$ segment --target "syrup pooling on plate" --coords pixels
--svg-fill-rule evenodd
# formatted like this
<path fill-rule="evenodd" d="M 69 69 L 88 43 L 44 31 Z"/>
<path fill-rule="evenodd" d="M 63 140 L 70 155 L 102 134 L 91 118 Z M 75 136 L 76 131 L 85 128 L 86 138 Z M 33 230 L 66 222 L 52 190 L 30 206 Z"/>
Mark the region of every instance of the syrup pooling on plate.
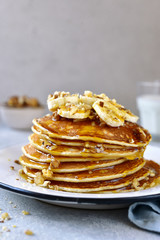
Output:
<path fill-rule="evenodd" d="M 114 100 L 109 99 L 105 94 L 96 95 L 88 91 L 82 95 L 57 92 L 48 97 L 48 106 L 51 113 L 39 119 L 34 119 L 32 129 L 33 133 L 29 137 L 29 143 L 22 148 L 23 154 L 20 158 L 20 162 L 22 166 L 20 173 L 26 180 L 39 186 L 61 191 L 89 193 L 108 193 L 113 192 L 115 193 L 127 191 L 135 191 L 145 189 L 159 184 L 160 180 L 160 176 L 159 165 L 151 161 L 145 160 L 143 156 L 145 149 L 151 139 L 151 136 L 148 131 L 137 124 L 136 122 L 138 118 L 128 110 Z"/>

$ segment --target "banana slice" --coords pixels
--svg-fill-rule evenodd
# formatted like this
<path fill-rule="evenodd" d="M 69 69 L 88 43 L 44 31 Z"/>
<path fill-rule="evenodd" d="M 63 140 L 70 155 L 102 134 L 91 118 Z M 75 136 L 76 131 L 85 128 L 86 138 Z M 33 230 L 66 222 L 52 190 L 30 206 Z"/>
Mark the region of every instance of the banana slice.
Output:
<path fill-rule="evenodd" d="M 116 103 L 116 101 L 114 100 L 104 101 L 106 100 L 97 100 L 93 105 L 93 107 L 96 112 L 102 120 L 106 122 L 107 124 L 115 127 L 124 125 L 124 121 L 137 122 L 138 118 L 138 117 L 133 114 L 128 110 L 126 109 L 121 105 Z"/>
<path fill-rule="evenodd" d="M 103 93 L 99 95 L 94 94 L 90 91 L 85 91 L 82 97 L 80 94 L 80 101 L 83 103 L 87 104 L 91 106 L 93 105 L 95 101 L 99 100 L 103 100 L 107 101 L 110 99 Z"/>
<path fill-rule="evenodd" d="M 89 117 L 90 113 L 90 111 L 91 107 L 88 105 L 81 103 L 83 104 L 79 103 L 81 104 L 73 105 L 75 104 L 70 104 L 63 106 L 60 107 L 57 111 L 59 115 L 66 118 L 77 119 L 84 119 Z"/>
<path fill-rule="evenodd" d="M 80 96 L 80 101 L 85 104 L 92 106 L 95 101 L 96 101 L 98 100 L 94 97 Z"/>
<path fill-rule="evenodd" d="M 93 104 L 97 99 L 94 97 L 92 92 L 90 91 L 85 91 L 83 95 L 80 95 L 80 102 L 84 103 L 88 105 L 92 106 Z"/>
<path fill-rule="evenodd" d="M 114 99 L 110 102 L 109 103 L 112 109 L 114 109 L 114 110 L 118 115 L 122 117 L 127 121 L 135 123 L 138 121 L 139 117 L 133 114 L 130 110 L 126 109 L 121 105 L 116 103 L 116 100 Z"/>
<path fill-rule="evenodd" d="M 56 99 L 50 99 L 47 101 L 48 107 L 48 108 L 50 111 L 54 111 L 58 109 L 58 107 L 65 104 L 65 99 L 61 97 L 60 97 Z"/>
<path fill-rule="evenodd" d="M 93 108 L 101 119 L 107 124 L 113 127 L 115 127 L 122 126 L 124 123 L 124 119 L 120 116 L 118 116 L 115 112 L 110 106 L 107 101 L 101 100 L 97 100 L 92 106 Z"/>
<path fill-rule="evenodd" d="M 56 92 L 53 96 L 49 96 L 47 101 L 48 107 L 50 111 L 54 111 L 58 109 L 61 106 L 63 106 L 69 103 L 71 104 L 75 104 L 75 105 L 79 103 L 79 95 L 77 94 L 70 95 L 67 91 L 67 93 L 63 92 Z"/>

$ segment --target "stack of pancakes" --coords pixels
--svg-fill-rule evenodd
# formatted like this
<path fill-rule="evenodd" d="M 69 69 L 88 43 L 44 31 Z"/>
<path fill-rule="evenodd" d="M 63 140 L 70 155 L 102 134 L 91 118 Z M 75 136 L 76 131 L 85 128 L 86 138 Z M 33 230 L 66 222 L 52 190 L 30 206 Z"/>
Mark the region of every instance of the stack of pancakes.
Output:
<path fill-rule="evenodd" d="M 104 95 L 94 95 L 89 92 L 85 93 L 82 97 L 78 97 L 78 101 L 73 101 L 74 95 L 57 93 L 49 97 L 48 102 L 49 109 L 52 111 L 52 115 L 47 115 L 39 119 L 34 119 L 32 129 L 33 133 L 29 138 L 29 144 L 22 148 L 23 154 L 20 158 L 20 162 L 23 167 L 19 174 L 29 182 L 34 183 L 40 186 L 62 191 L 88 193 L 103 193 L 132 191 L 145 189 L 157 185 L 160 181 L 160 166 L 152 161 L 144 160 L 143 155 L 146 147 L 151 139 L 151 135 L 143 128 L 136 123 L 137 118 L 122 106 L 109 99 Z M 87 97 L 94 100 L 86 103 Z M 124 119 L 128 113 L 128 120 Z M 99 105 L 95 105 L 97 100 Z M 104 111 L 104 103 L 106 107 Z M 121 115 L 120 111 L 124 112 Z M 115 111 L 117 108 L 119 112 Z M 106 111 L 107 115 L 103 113 Z"/>

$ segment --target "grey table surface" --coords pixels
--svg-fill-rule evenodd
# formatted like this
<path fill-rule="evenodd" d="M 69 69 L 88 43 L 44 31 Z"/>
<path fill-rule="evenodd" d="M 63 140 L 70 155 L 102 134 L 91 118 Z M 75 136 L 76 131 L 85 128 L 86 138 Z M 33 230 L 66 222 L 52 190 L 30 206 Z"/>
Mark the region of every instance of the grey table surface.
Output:
<path fill-rule="evenodd" d="M 128 209 L 104 210 L 88 210 L 76 209 L 61 207 L 44 203 L 37 200 L 21 196 L 5 190 L 0 189 L 0 204 L 1 214 L 5 212 L 9 213 L 11 219 L 3 223 L 0 222 L 0 239 L 13 240 L 25 240 L 29 239 L 44 240 L 51 240 L 49 239 L 60 240 L 66 239 L 73 240 L 89 240 L 94 239 L 101 240 L 121 240 L 125 239 L 130 240 L 140 239 L 151 240 L 160 240 L 160 235 L 142 230 L 130 223 L 127 216 L 128 214 Z M 13 145 L 21 143 L 26 143 L 29 135 L 31 131 L 18 131 L 7 128 L 0 123 L 0 149 Z M 27 236 L 24 232 L 28 229 L 33 231 L 35 235 Z M 5 232 L 1 230 L 5 226 L 11 231 Z M 22 210 L 28 211 L 30 215 L 23 215 Z M 153 145 L 160 146 L 160 143 L 152 143 Z M 12 227 L 16 224 L 16 228 Z"/>

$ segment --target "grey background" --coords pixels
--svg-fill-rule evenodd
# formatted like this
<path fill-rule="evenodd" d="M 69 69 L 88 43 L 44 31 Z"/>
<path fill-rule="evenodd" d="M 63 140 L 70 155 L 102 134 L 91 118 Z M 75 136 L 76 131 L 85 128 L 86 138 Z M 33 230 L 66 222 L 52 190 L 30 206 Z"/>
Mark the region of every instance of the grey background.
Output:
<path fill-rule="evenodd" d="M 160 77 L 160 13 L 159 15 L 160 4 L 159 0 L 84 0 L 9 0 L 1 0 L 0 9 L 0 102 L 4 102 L 9 96 L 17 94 L 21 95 L 25 94 L 37 97 L 45 104 L 47 95 L 57 90 L 65 90 L 73 92 L 81 92 L 84 90 L 89 89 L 97 93 L 105 92 L 110 97 L 116 99 L 136 113 L 135 101 L 136 91 L 136 82 L 144 80 L 148 81 L 152 81 Z"/>
<path fill-rule="evenodd" d="M 151 81 L 160 77 L 160 0 L 56 0 L 0 0 L 0 102 L 5 101 L 8 96 L 15 94 L 25 94 L 38 97 L 42 102 L 46 102 L 47 95 L 56 90 L 65 90 L 73 92 L 81 92 L 85 89 L 89 89 L 98 93 L 104 92 L 121 103 L 135 111 L 136 82 L 144 80 Z M 134 239 L 159 240 L 159 235 L 144 231 L 135 227 L 127 218 L 127 209 L 98 211 L 92 210 L 78 210 L 54 206 L 7 192 L 0 189 L 0 200 L 2 212 L 8 212 L 12 219 L 0 226 L 8 226 L 11 232 L 2 233 L 1 238 L 13 240 L 26 239 L 83 239 L 113 239 L 119 240 L 126 239 L 130 240 Z M 0 146 L 2 148 L 12 144 L 21 143 L 30 133 L 6 129 L 2 126 L 0 130 L 2 136 Z M 28 228 L 34 231 L 35 236 L 25 236 L 24 231 Z M 22 210 L 28 210 L 31 214 L 27 216 L 22 215 Z M 14 223 L 18 228 L 11 228 Z M 16 204 L 18 208 L 12 208 Z M 14 204 L 9 204 L 10 200 Z"/>

